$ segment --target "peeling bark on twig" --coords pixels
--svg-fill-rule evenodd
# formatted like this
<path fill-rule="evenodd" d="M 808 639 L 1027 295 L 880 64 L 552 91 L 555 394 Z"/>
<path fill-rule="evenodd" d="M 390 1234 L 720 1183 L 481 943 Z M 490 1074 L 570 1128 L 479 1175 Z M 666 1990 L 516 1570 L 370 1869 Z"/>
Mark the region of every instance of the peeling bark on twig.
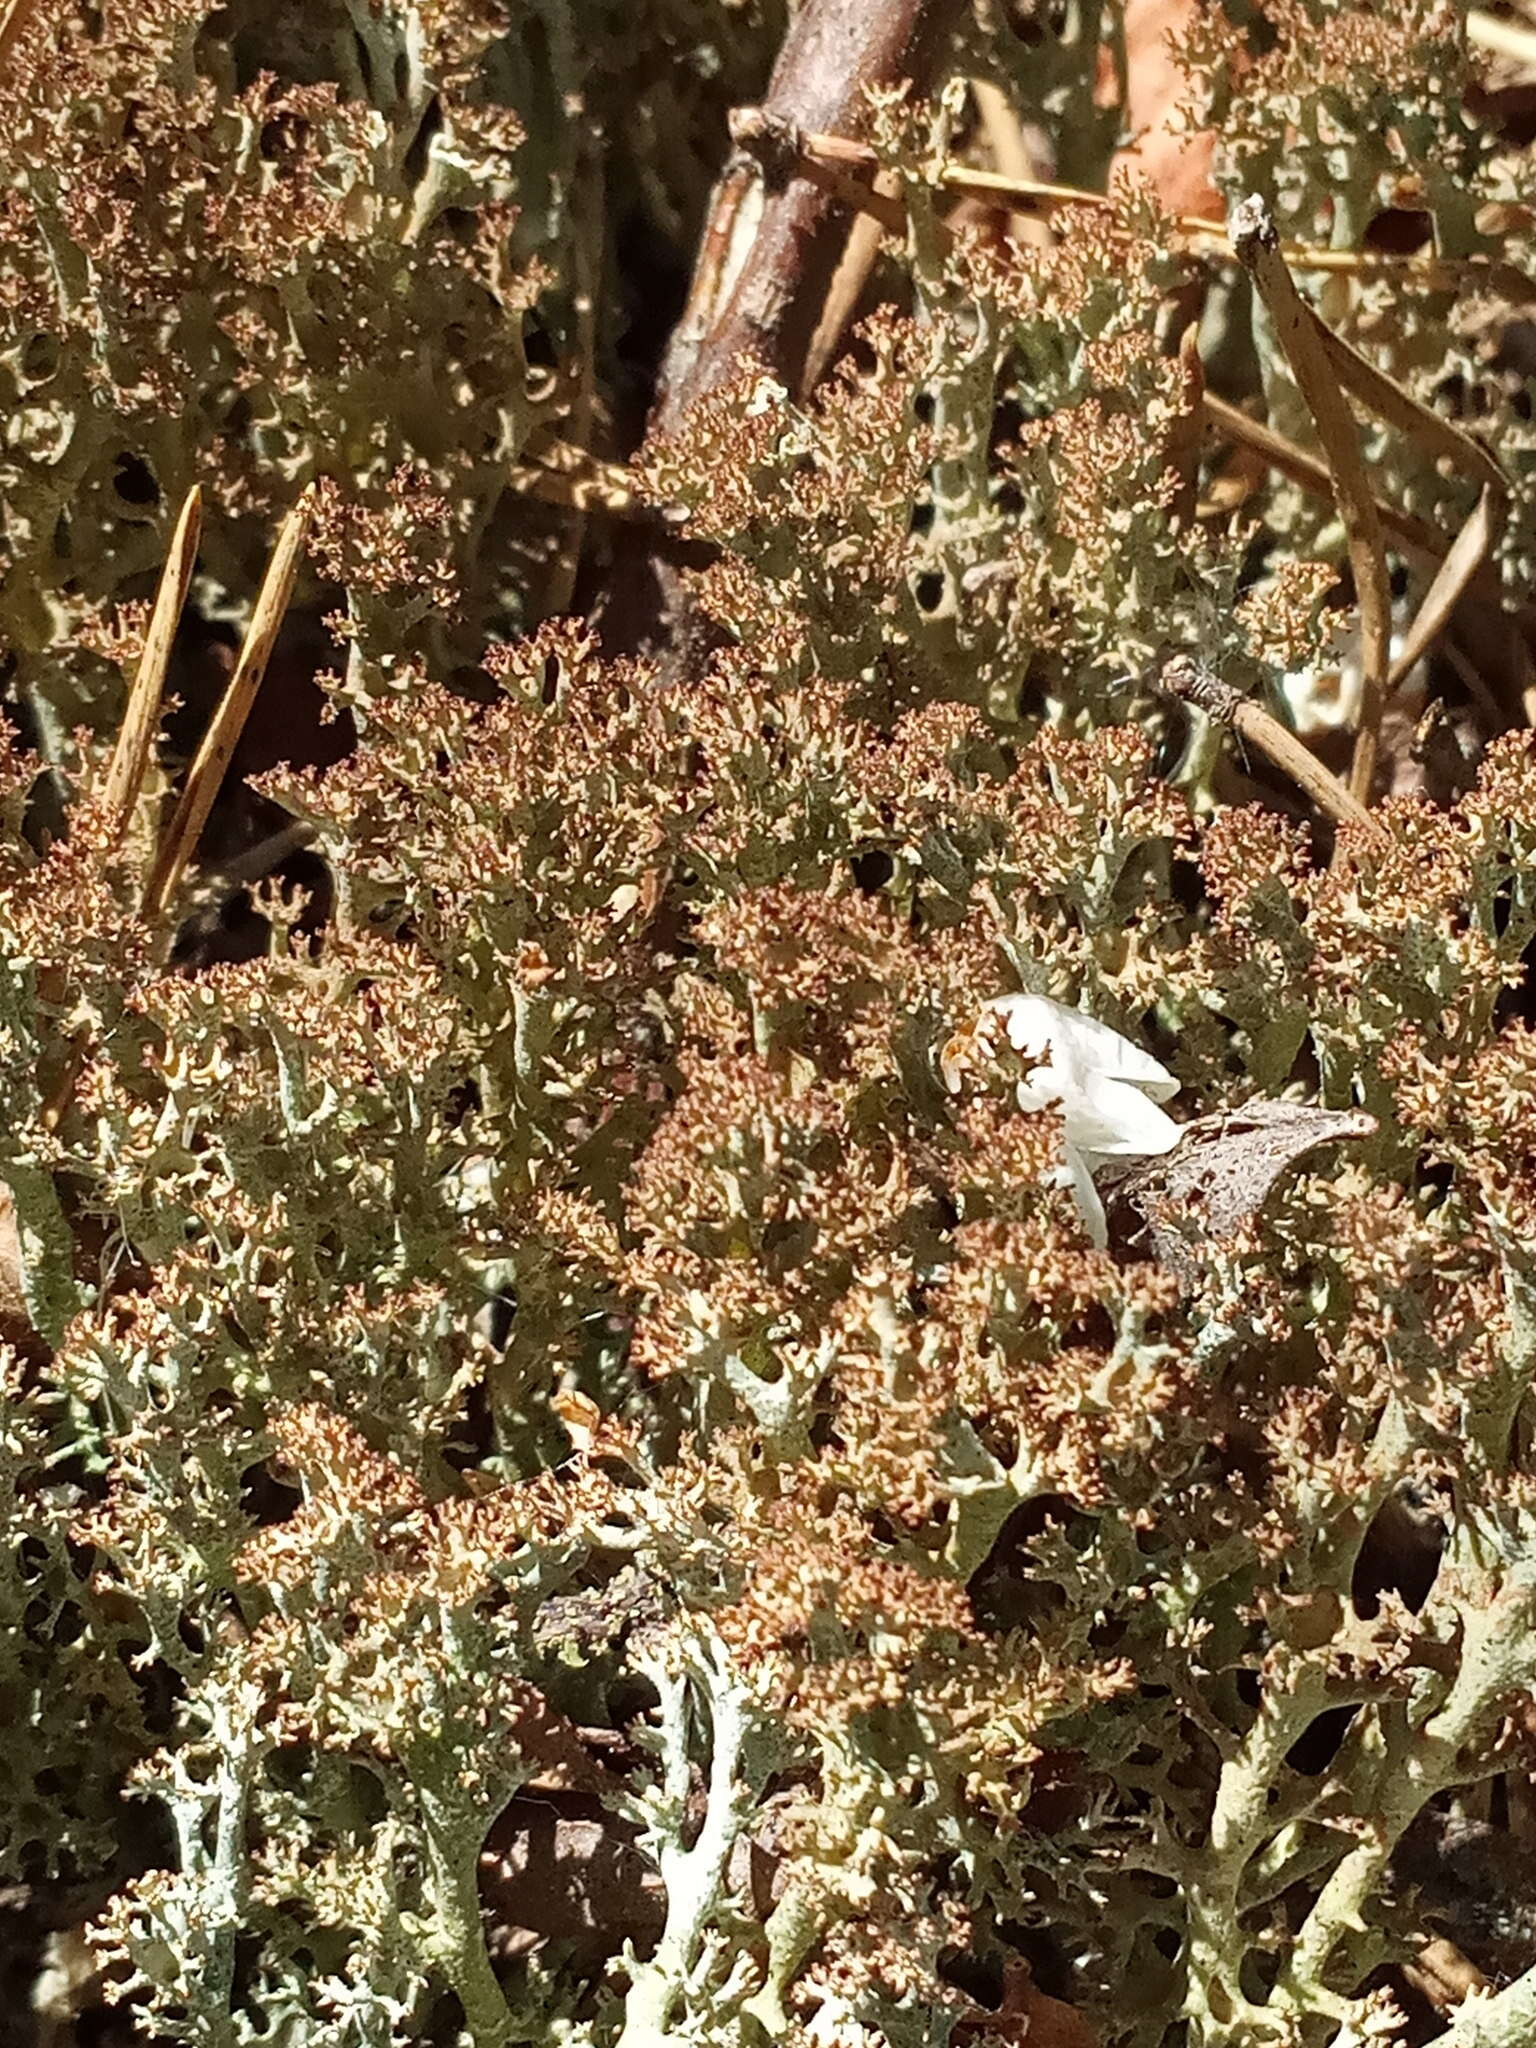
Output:
<path fill-rule="evenodd" d="M 764 164 L 741 156 L 729 166 L 717 189 L 688 305 L 669 350 L 651 425 L 654 434 L 674 428 L 693 403 L 734 376 L 742 356 L 758 361 L 792 389 L 799 388 L 809 350 L 848 237 L 843 210 L 814 180 L 793 169 L 775 179 Z M 771 126 L 791 135 L 804 129 L 855 131 L 864 119 L 866 89 L 921 74 L 925 58 L 958 10 L 955 0 L 806 0 L 786 38 L 761 111 Z"/>

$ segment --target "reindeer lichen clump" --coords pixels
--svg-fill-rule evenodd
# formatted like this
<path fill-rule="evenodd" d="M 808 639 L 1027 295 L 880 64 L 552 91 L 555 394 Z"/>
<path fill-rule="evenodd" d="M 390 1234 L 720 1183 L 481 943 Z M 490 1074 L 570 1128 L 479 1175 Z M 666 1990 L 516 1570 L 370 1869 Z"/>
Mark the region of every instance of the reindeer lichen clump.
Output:
<path fill-rule="evenodd" d="M 909 6 L 920 91 L 871 78 L 856 136 L 762 115 L 713 201 L 825 192 L 851 234 L 825 376 L 797 376 L 769 320 L 761 360 L 711 360 L 706 292 L 682 313 L 693 402 L 642 418 L 662 339 L 635 339 L 648 265 L 725 246 L 705 197 L 733 98 L 789 93 L 827 0 L 781 15 L 735 4 L 229 6 L 31 8 L 4 58 L 10 142 L 0 221 L 8 702 L 0 765 L 0 1313 L 3 1317 L 0 1862 L 30 1985 L 57 2026 L 106 2001 L 152 2041 L 652 2043 L 1342 2048 L 1367 2039 L 1521 2048 L 1536 2024 L 1535 1725 L 1536 1065 L 1527 970 L 1536 936 L 1536 756 L 1529 729 L 1525 162 L 1451 12 L 1273 5 L 1266 24 L 1185 23 L 1190 121 L 1208 123 L 1234 230 L 1108 180 L 1122 20 Z M 1087 190 L 994 173 L 1011 146 Z M 166 692 L 188 699 L 159 756 L 142 742 Z"/>

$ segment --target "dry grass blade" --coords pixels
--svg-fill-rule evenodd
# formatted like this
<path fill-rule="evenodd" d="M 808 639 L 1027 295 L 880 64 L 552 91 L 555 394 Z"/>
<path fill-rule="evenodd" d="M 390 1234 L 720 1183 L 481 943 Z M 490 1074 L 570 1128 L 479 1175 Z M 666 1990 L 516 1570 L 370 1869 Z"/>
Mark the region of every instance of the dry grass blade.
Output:
<path fill-rule="evenodd" d="M 1468 11 L 1466 26 L 1468 40 L 1477 47 L 1536 70 L 1536 32 L 1518 21 L 1495 16 L 1481 9 L 1474 8 Z"/>
<path fill-rule="evenodd" d="M 1391 593 L 1383 536 L 1361 451 L 1358 428 L 1325 342 L 1326 330 L 1301 298 L 1280 252 L 1278 235 L 1262 200 L 1251 195 L 1233 211 L 1233 246 L 1269 311 L 1280 343 L 1315 424 L 1333 479 L 1336 501 L 1346 529 L 1348 555 L 1355 584 L 1361 630 L 1362 701 L 1350 773 L 1350 793 L 1360 804 L 1367 804 L 1374 779 L 1390 657 Z"/>
<path fill-rule="evenodd" d="M 1480 487 L 1479 502 L 1444 555 L 1387 681 L 1388 692 L 1397 686 L 1444 627 L 1460 596 L 1476 582 L 1490 580 L 1484 573 L 1508 515 L 1509 489 L 1505 474 L 1493 454 L 1464 429 L 1420 403 L 1304 307 L 1313 333 L 1340 385 L 1382 421 L 1415 443 L 1432 460 L 1443 460 Z M 1493 595 L 1503 597 L 1493 579 Z"/>
<path fill-rule="evenodd" d="M 1501 518 L 1492 492 L 1485 487 L 1474 509 L 1436 572 L 1388 675 L 1388 693 L 1396 689 L 1443 630 L 1460 600 L 1489 556 Z"/>
<path fill-rule="evenodd" d="M 1197 326 L 1190 322 L 1180 339 L 1179 360 L 1183 374 L 1186 409 L 1177 415 L 1169 434 L 1166 453 L 1168 469 L 1178 478 L 1178 491 L 1170 509 L 1174 524 L 1182 529 L 1193 522 L 1197 507 L 1205 389 L 1203 361 L 1199 352 Z"/>
<path fill-rule="evenodd" d="M 146 887 L 144 913 L 147 920 L 160 919 L 175 892 L 198 841 L 268 665 L 297 574 L 313 510 L 313 495 L 307 489 L 283 524 L 258 596 L 236 669 L 187 774 L 185 786 Z"/>
<path fill-rule="evenodd" d="M 1501 506 L 1508 495 L 1508 484 L 1500 465 L 1485 446 L 1460 427 L 1420 403 L 1331 330 L 1308 307 L 1304 309 L 1338 383 L 1383 422 L 1411 438 L 1432 457 L 1446 459 L 1468 479 L 1494 492 Z"/>
<path fill-rule="evenodd" d="M 1332 500 L 1333 486 L 1326 464 L 1261 421 L 1255 420 L 1207 390 L 1201 400 L 1207 422 L 1226 437 L 1259 454 L 1268 464 L 1316 497 Z M 1396 547 L 1425 564 L 1438 564 L 1448 555 L 1454 542 L 1442 531 L 1376 497 L 1374 503 L 1379 522 Z M 1474 581 L 1485 585 L 1489 595 L 1497 597 L 1500 588 L 1489 573 L 1481 570 Z"/>
<path fill-rule="evenodd" d="M 0 69 L 6 64 L 16 44 L 38 10 L 39 0 L 0 0 Z"/>
<path fill-rule="evenodd" d="M 1018 113 L 1009 97 L 992 81 L 978 78 L 971 81 L 971 90 L 981 124 L 981 130 L 997 170 L 1005 176 L 1024 181 L 1033 179 L 1042 167 Z M 1037 207 L 1008 207 L 1007 233 L 1023 246 L 1050 247 L 1053 238 Z"/>
<path fill-rule="evenodd" d="M 1386 844 L 1387 833 L 1370 811 L 1305 747 L 1301 740 L 1258 704 L 1242 695 L 1189 655 L 1177 655 L 1165 662 L 1154 680 L 1171 695 L 1196 706 L 1217 723 L 1233 729 L 1287 775 L 1321 810 L 1338 822 L 1362 827 L 1376 843 Z"/>
<path fill-rule="evenodd" d="M 126 830 L 141 789 L 158 725 L 172 646 L 195 565 L 202 520 L 200 486 L 194 485 L 187 493 L 162 570 L 140 660 L 106 778 L 105 801 L 115 819 L 115 836 L 119 839 Z"/>
<path fill-rule="evenodd" d="M 828 370 L 861 298 L 877 258 L 884 231 L 879 221 L 861 208 L 851 224 L 843 257 L 832 277 L 824 305 L 809 343 L 799 393 L 802 398 L 816 388 Z M 879 174 L 874 189 L 878 194 L 890 189 Z"/>

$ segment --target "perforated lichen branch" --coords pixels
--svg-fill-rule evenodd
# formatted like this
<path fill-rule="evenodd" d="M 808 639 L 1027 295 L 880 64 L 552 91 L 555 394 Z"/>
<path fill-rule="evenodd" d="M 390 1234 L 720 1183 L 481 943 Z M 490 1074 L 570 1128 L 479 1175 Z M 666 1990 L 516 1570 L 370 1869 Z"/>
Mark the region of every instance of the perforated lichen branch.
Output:
<path fill-rule="evenodd" d="M 1489 1769 L 1485 1747 L 1500 1714 L 1536 1677 L 1536 1564 L 1528 1561 L 1463 1579 L 1458 1609 L 1464 1621 L 1458 1669 L 1443 1704 L 1419 1728 L 1409 1728 L 1390 1709 L 1382 1712 L 1368 1807 L 1360 1818 L 1360 1839 L 1329 1875 L 1281 1966 L 1271 2001 L 1279 2012 L 1295 2016 L 1328 2009 L 1335 1998 L 1325 1980 L 1335 1949 L 1364 1924 L 1372 1901 L 1378 1895 L 1390 1858 L 1410 1823 L 1437 1794 Z M 1453 1545 L 1447 1564 L 1454 1575 L 1461 1546 Z"/>
<path fill-rule="evenodd" d="M 631 1965 L 618 2048 L 651 2048 L 709 1997 L 710 1979 L 724 1959 L 711 1930 L 720 1903 L 730 1855 L 760 1794 L 770 1754 L 759 1727 L 760 1714 L 721 1643 L 703 1630 L 664 1640 L 642 1660 L 660 1694 L 657 1734 L 662 1766 L 661 1781 L 646 1806 L 646 1818 L 667 1899 L 665 1927 L 653 1955 Z M 708 1740 L 704 1815 L 695 1831 L 684 1826 L 694 1771 L 695 1735 Z"/>

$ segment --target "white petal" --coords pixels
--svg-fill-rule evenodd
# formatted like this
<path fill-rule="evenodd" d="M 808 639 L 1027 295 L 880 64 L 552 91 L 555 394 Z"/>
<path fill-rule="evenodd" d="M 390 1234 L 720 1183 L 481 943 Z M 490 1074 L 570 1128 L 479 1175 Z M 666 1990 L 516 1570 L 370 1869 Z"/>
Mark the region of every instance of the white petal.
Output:
<path fill-rule="evenodd" d="M 1081 1076 L 1096 1074 L 1133 1085 L 1158 1102 L 1177 1094 L 1180 1084 L 1161 1063 L 1112 1028 L 1085 1014 L 1038 995 L 1018 994 L 993 999 L 986 1007 L 1004 1016 L 1010 1043 L 1024 1055 L 1049 1056 L 1052 1067 Z"/>
<path fill-rule="evenodd" d="M 1103 1205 L 1092 1178 L 1090 1157 L 1069 1144 L 1067 1148 L 1067 1164 L 1077 1205 L 1092 1242 L 1100 1250 L 1107 1248 L 1108 1238 L 1107 1221 Z"/>
<path fill-rule="evenodd" d="M 1085 1149 L 1108 1155 L 1147 1156 L 1169 1152 L 1180 1140 L 1184 1128 L 1139 1090 L 1123 1082 L 1090 1075 L 1070 1105 L 1063 1105 L 1068 1141 Z"/>

